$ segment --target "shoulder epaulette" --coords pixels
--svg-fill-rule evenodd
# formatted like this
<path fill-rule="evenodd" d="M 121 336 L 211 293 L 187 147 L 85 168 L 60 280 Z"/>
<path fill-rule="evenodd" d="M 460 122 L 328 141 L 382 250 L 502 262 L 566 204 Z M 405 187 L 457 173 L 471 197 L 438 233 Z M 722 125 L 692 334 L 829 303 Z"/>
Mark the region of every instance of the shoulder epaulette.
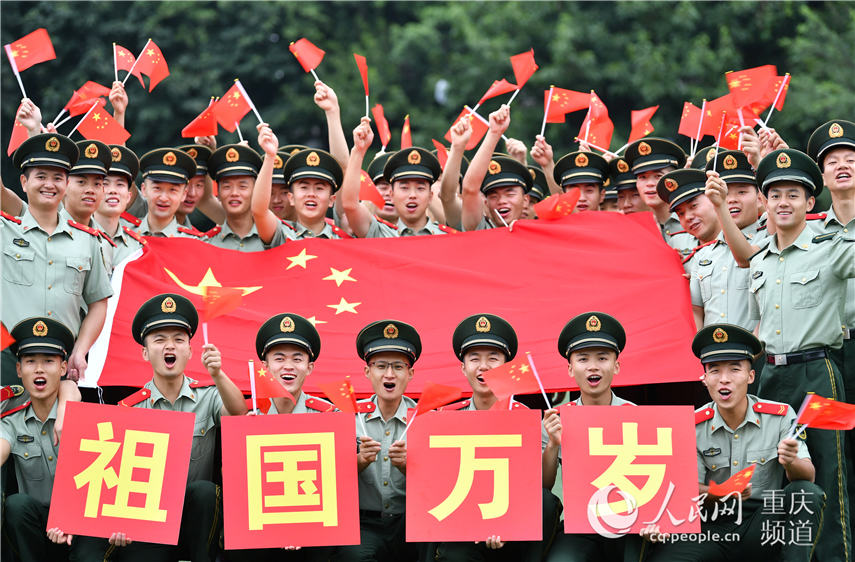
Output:
<path fill-rule="evenodd" d="M 684 264 L 688 262 L 695 254 L 699 250 L 704 247 L 712 244 L 718 241 L 715 239 L 708 242 L 699 245 L 692 249 L 691 253 L 684 258 L 682 262 Z"/>
<path fill-rule="evenodd" d="M 205 237 L 210 238 L 214 237 L 222 231 L 222 226 L 218 225 L 205 232 L 204 235 Z"/>
<path fill-rule="evenodd" d="M 326 219 L 327 223 L 330 225 L 333 232 L 335 234 L 341 238 L 345 239 L 349 239 L 354 238 L 342 229 L 334 224 L 334 221 L 331 219 Z"/>
<path fill-rule="evenodd" d="M 833 239 L 839 233 L 835 232 L 831 232 L 816 236 L 812 239 L 812 243 L 818 243 Z"/>
<path fill-rule="evenodd" d="M 714 416 L 714 412 L 713 408 L 707 407 L 695 411 L 695 424 L 697 425 L 708 420 L 712 419 Z"/>
<path fill-rule="evenodd" d="M 805 217 L 806 220 L 824 220 L 828 217 L 826 213 L 808 213 Z"/>
<path fill-rule="evenodd" d="M 21 220 L 21 219 L 3 211 L 0 211 L 0 215 L 4 218 L 10 221 L 20 225 L 22 221 Z"/>
<path fill-rule="evenodd" d="M 765 224 L 758 226 L 757 231 L 761 231 L 766 229 L 767 227 L 767 225 Z"/>
<path fill-rule="evenodd" d="M 771 402 L 757 402 L 753 407 L 754 412 L 782 416 L 786 414 L 788 410 L 788 405 L 783 403 Z"/>
<path fill-rule="evenodd" d="M 357 413 L 370 413 L 375 411 L 376 407 L 374 403 L 370 401 L 366 401 L 362 402 L 357 402 Z"/>
<path fill-rule="evenodd" d="M 441 224 L 437 223 L 437 227 L 443 232 L 447 233 L 448 234 L 458 233 L 459 231 L 446 225 Z"/>
<path fill-rule="evenodd" d="M 306 397 L 305 403 L 306 407 L 313 410 L 320 412 L 332 412 L 335 408 L 334 404 L 320 398 L 312 397 Z"/>
<path fill-rule="evenodd" d="M 115 248 L 117 247 L 116 243 L 104 232 L 98 229 L 98 233 L 99 237 L 106 241 L 112 246 Z"/>
<path fill-rule="evenodd" d="M 192 379 L 188 377 L 189 383 L 190 388 L 199 388 L 213 386 L 216 384 L 212 381 L 199 381 Z"/>
<path fill-rule="evenodd" d="M 280 222 L 285 226 L 293 231 L 296 231 L 295 227 L 289 223 L 289 222 L 284 219 L 280 219 Z"/>
<path fill-rule="evenodd" d="M 675 236 L 679 234 L 685 234 L 688 232 L 685 230 L 680 230 L 682 231 L 678 231 L 671 233 L 667 233 L 669 237 L 670 236 Z"/>
<path fill-rule="evenodd" d="M 151 392 L 148 388 L 143 388 L 138 391 L 134 393 L 122 400 L 117 404 L 120 406 L 127 407 L 131 407 L 142 402 L 147 399 L 151 396 Z"/>
<path fill-rule="evenodd" d="M 0 402 L 19 396 L 23 394 L 24 390 L 23 386 L 19 385 L 10 385 L 2 387 L 0 390 Z"/>
<path fill-rule="evenodd" d="M 177 229 L 180 233 L 188 234 L 195 237 L 204 237 L 203 233 L 194 228 L 189 228 L 181 226 L 178 226 Z"/>
<path fill-rule="evenodd" d="M 398 229 L 397 225 L 385 220 L 381 218 L 375 214 L 374 217 L 378 222 L 395 230 L 397 230 Z"/>
<path fill-rule="evenodd" d="M 140 226 L 142 221 L 141 219 L 127 212 L 123 212 L 119 217 L 132 224 L 136 227 Z"/>
<path fill-rule="evenodd" d="M 17 407 L 11 409 L 0 414 L 0 418 L 4 418 L 27 407 L 31 404 L 31 401 L 27 401 L 27 402 Z"/>
<path fill-rule="evenodd" d="M 453 411 L 462 409 L 468 407 L 472 401 L 469 399 L 465 399 L 467 400 L 460 401 L 440 407 L 435 410 L 440 411 Z"/>
<path fill-rule="evenodd" d="M 142 245 L 147 245 L 148 241 L 136 232 L 125 226 L 122 227 L 125 233 L 138 242 Z"/>
<path fill-rule="evenodd" d="M 68 224 L 72 227 L 87 233 L 97 238 L 100 238 L 100 232 L 99 230 L 82 224 L 77 222 L 72 219 L 68 219 Z"/>

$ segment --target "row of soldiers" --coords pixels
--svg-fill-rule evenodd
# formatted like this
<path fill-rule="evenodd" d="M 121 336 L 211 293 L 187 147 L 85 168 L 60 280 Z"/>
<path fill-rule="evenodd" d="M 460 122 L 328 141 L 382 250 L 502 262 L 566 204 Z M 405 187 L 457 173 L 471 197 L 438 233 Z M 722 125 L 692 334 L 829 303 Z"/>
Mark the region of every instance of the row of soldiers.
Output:
<path fill-rule="evenodd" d="M 57 133 L 38 134 L 40 115 L 30 101 L 23 102 L 18 117 L 35 134 L 13 155 L 28 199 L 26 205 L 4 189 L 2 226 L 4 250 L 2 321 L 11 326 L 30 317 L 46 316 L 66 324 L 77 338 L 69 356 L 69 378 L 75 380 L 86 369 L 86 354 L 104 324 L 111 268 L 141 247 L 149 235 L 195 236 L 222 246 L 245 251 L 259 250 L 293 239 L 310 237 L 389 236 L 436 234 L 501 226 L 531 216 L 531 202 L 549 194 L 579 188 L 578 210 L 600 210 L 613 188 L 621 213 L 651 210 L 668 244 L 682 253 L 698 328 L 722 321 L 757 331 L 767 354 L 756 362 L 760 395 L 798 405 L 806 390 L 841 400 L 853 397 L 855 293 L 851 228 L 855 219 L 855 125 L 838 119 L 819 126 L 808 141 L 806 154 L 790 149 L 772 130 L 741 129 L 743 151 L 702 150 L 690 161 L 676 143 L 650 137 L 631 144 L 624 156 L 610 160 L 585 149 L 569 154 L 554 163 L 551 147 L 539 137 L 530 151 L 539 168 L 525 166 L 525 148 L 517 141 L 508 141 L 505 156 L 494 152 L 511 119 L 506 106 L 489 115 L 490 128 L 471 163 L 462 154 L 472 132 L 466 119 L 453 126 L 451 147 L 444 170 L 435 155 L 418 147 L 376 157 L 366 169 L 387 202 L 381 209 L 359 201 L 361 166 L 373 136 L 366 118 L 354 130 L 354 150 L 348 151 L 333 90 L 318 82 L 315 100 L 327 115 L 331 151 L 295 146 L 281 148 L 269 126 L 259 124 L 259 143 L 264 157 L 242 144 L 216 148 L 214 139 L 196 139 L 199 145 L 151 150 L 140 159 L 124 146 L 108 147 L 94 140 L 75 143 Z M 820 483 L 834 496 L 835 518 L 826 518 L 825 535 L 834 527 L 843 539 L 828 544 L 851 551 L 846 485 L 852 435 L 832 437 L 822 448 L 833 462 L 820 463 Z M 188 222 L 202 213 L 222 224 L 202 235 Z M 831 194 L 831 206 L 824 214 L 808 214 L 823 190 Z M 8 350 L 3 355 L 4 385 L 15 381 L 14 359 Z M 69 380 L 60 386 L 64 398 L 80 397 L 75 385 Z M 118 82 L 110 99 L 128 101 Z M 144 178 L 139 191 L 134 184 L 140 169 Z"/>

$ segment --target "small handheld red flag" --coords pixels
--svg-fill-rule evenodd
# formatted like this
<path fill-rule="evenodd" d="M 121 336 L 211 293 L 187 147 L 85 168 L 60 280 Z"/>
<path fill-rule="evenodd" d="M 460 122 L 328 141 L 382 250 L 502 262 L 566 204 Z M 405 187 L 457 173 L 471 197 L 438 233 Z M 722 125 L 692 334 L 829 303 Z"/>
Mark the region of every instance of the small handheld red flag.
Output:
<path fill-rule="evenodd" d="M 169 75 L 169 71 L 168 66 L 159 47 L 150 39 L 142 54 L 136 62 L 136 68 L 134 74 L 138 73 L 149 77 L 149 92 L 153 91 L 154 87 Z"/>
<path fill-rule="evenodd" d="M 365 57 L 361 55 L 354 53 L 353 55 L 361 75 L 362 80 L 364 88 L 365 95 L 368 96 L 369 94 L 369 88 L 367 62 Z"/>
<path fill-rule="evenodd" d="M 7 150 L 7 155 L 11 156 L 14 152 L 28 137 L 28 130 L 16 118 L 14 121 L 13 128 Z"/>
<path fill-rule="evenodd" d="M 730 494 L 741 494 L 749 484 L 754 471 L 756 467 L 756 463 L 738 472 L 722 483 L 718 484 L 711 480 L 709 483 L 709 494 L 719 497 L 724 497 Z"/>
<path fill-rule="evenodd" d="M 554 220 L 559 219 L 572 213 L 577 203 L 580 196 L 580 192 L 579 188 L 571 188 L 565 193 L 558 195 L 551 195 L 533 206 L 539 220 Z"/>
<path fill-rule="evenodd" d="M 725 76 L 729 90 L 733 97 L 736 106 L 741 107 L 750 105 L 763 99 L 773 82 L 777 77 L 777 68 L 773 65 L 765 65 L 737 71 L 726 72 Z"/>
<path fill-rule="evenodd" d="M 703 135 L 698 135 L 698 129 L 701 117 L 701 109 L 690 102 L 686 101 L 684 105 L 678 130 L 678 134 L 686 136 L 692 139 L 699 140 Z"/>
<path fill-rule="evenodd" d="M 511 63 L 517 84 L 516 89 L 521 89 L 535 71 L 539 68 L 535 61 L 533 49 L 510 57 Z"/>
<path fill-rule="evenodd" d="M 653 132 L 655 127 L 649 121 L 658 109 L 658 105 L 639 110 L 635 110 L 631 111 L 631 120 L 632 128 L 627 142 L 631 143 Z"/>
<path fill-rule="evenodd" d="M 614 126 L 608 114 L 608 110 L 600 98 L 592 91 L 590 95 L 590 108 L 577 136 L 578 138 L 607 150 L 610 146 L 614 130 Z"/>
<path fill-rule="evenodd" d="M 440 163 L 442 169 L 444 170 L 446 163 L 448 159 L 448 152 L 445 146 L 441 143 L 435 139 L 432 139 L 432 142 L 435 147 L 437 151 L 437 157 Z"/>
<path fill-rule="evenodd" d="M 391 139 L 391 134 L 388 122 L 385 117 L 383 108 L 381 104 L 376 104 L 372 109 L 372 113 L 374 120 L 382 146 L 386 147 L 389 143 Z"/>
<path fill-rule="evenodd" d="M 305 72 L 310 72 L 319 66 L 325 54 L 324 51 L 313 44 L 305 38 L 302 38 L 297 41 L 290 44 L 289 49 L 301 65 Z"/>
<path fill-rule="evenodd" d="M 97 108 L 83 118 L 77 126 L 76 130 L 80 132 L 85 138 L 92 140 L 99 140 L 107 144 L 124 144 L 131 135 L 128 131 L 117 122 L 109 112 L 102 108 Z"/>
<path fill-rule="evenodd" d="M 550 90 L 545 91 L 544 104 L 544 110 L 547 114 L 546 119 L 546 123 L 560 123 L 565 122 L 566 114 L 572 112 L 589 108 L 590 98 L 590 94 L 556 87 L 553 87 L 550 100 Z"/>
<path fill-rule="evenodd" d="M 213 113 L 220 125 L 229 132 L 234 132 L 236 128 L 236 124 L 240 122 L 245 115 L 252 109 L 245 97 L 241 92 L 236 82 L 223 96 L 222 98 L 211 106 Z"/>
<path fill-rule="evenodd" d="M 461 389 L 451 386 L 429 382 L 423 389 L 417 404 L 416 415 L 420 415 L 460 399 L 463 395 Z"/>
<path fill-rule="evenodd" d="M 776 76 L 771 82 L 766 92 L 761 101 L 766 104 L 765 107 L 768 107 L 774 103 L 775 110 L 782 111 L 784 103 L 788 91 L 790 80 L 790 75 L 786 74 L 785 76 Z"/>
<path fill-rule="evenodd" d="M 855 428 L 855 405 L 837 401 L 814 394 L 809 394 L 805 399 L 800 409 L 797 424 L 804 425 L 816 429 L 839 430 L 850 430 Z"/>
<path fill-rule="evenodd" d="M 346 379 L 339 380 L 341 381 L 330 383 L 318 383 L 318 385 L 330 401 L 342 412 L 354 414 L 358 412 L 356 397 L 353 387 L 350 381 Z"/>
<path fill-rule="evenodd" d="M 217 317 L 222 316 L 240 307 L 242 300 L 243 290 L 229 287 L 205 286 L 202 291 L 203 303 L 203 321 L 207 322 Z"/>
<path fill-rule="evenodd" d="M 401 141 L 400 149 L 404 149 L 407 148 L 412 147 L 412 140 L 410 124 L 409 115 L 406 115 L 404 124 L 402 128 Z"/>
<path fill-rule="evenodd" d="M 483 378 L 496 397 L 500 399 L 517 394 L 539 393 L 540 388 L 527 357 L 521 357 L 483 373 Z"/>
<path fill-rule="evenodd" d="M 21 72 L 37 64 L 51 60 L 56 59 L 56 55 L 50 38 L 45 28 L 40 28 L 11 43 L 4 46 L 10 62 L 17 71 Z"/>
<path fill-rule="evenodd" d="M 517 90 L 518 87 L 504 79 L 494 81 L 492 85 L 488 89 L 478 102 L 479 105 L 488 99 Z"/>
<path fill-rule="evenodd" d="M 287 398 L 296 403 L 294 396 L 287 390 L 279 380 L 262 367 L 255 372 L 255 380 L 256 396 L 259 398 L 265 398 L 282 397 Z"/>
<path fill-rule="evenodd" d="M 8 347 L 16 341 L 11 335 L 6 328 L 4 324 L 0 321 L 0 350 L 6 349 Z"/>
<path fill-rule="evenodd" d="M 142 75 L 136 67 L 136 57 L 127 49 L 114 43 L 114 57 L 117 71 L 122 70 L 126 71 L 137 77 L 142 87 L 145 88 L 145 84 L 142 78 Z"/>
<path fill-rule="evenodd" d="M 214 114 L 214 101 L 212 99 L 208 106 L 201 113 L 182 129 L 181 136 L 185 138 L 192 138 L 198 136 L 215 136 L 218 131 L 218 125 L 217 120 Z"/>
<path fill-rule="evenodd" d="M 468 107 L 464 107 L 457 119 L 453 123 L 443 138 L 450 143 L 451 141 L 451 129 L 462 119 L 468 119 L 472 132 L 469 140 L 465 147 L 465 150 L 470 150 L 476 147 L 481 141 L 489 130 L 489 123 L 478 115 L 472 112 Z"/>
<path fill-rule="evenodd" d="M 367 173 L 363 170 L 360 177 L 360 186 L 359 199 L 362 201 L 370 201 L 381 210 L 385 206 L 386 202 L 374 183 Z"/>

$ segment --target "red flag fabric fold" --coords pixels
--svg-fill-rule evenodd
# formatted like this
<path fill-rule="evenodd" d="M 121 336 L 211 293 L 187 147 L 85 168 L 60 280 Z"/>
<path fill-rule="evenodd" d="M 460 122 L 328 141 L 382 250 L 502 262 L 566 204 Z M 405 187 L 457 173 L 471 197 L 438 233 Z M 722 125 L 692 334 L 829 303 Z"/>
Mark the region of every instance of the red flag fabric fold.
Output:
<path fill-rule="evenodd" d="M 400 149 L 412 147 L 412 138 L 410 124 L 410 120 L 409 115 L 406 115 L 403 127 L 402 128 Z"/>
<path fill-rule="evenodd" d="M 485 372 L 483 378 L 496 397 L 503 398 L 518 394 L 533 394 L 539 392 L 539 386 L 527 357 L 519 357 L 500 366 Z"/>
<path fill-rule="evenodd" d="M 816 429 L 839 430 L 850 430 L 855 428 L 855 405 L 837 401 L 814 394 L 809 394 L 801 406 L 797 420 L 797 424 L 804 425 Z"/>
<path fill-rule="evenodd" d="M 11 156 L 15 151 L 28 137 L 28 130 L 15 118 L 9 143 L 7 149 L 7 156 Z"/>
<path fill-rule="evenodd" d="M 579 188 L 571 188 L 564 193 L 557 195 L 551 195 L 533 206 L 539 220 L 554 220 L 559 219 L 571 214 L 575 208 L 581 193 Z"/>
<path fill-rule="evenodd" d="M 737 107 L 743 107 L 761 101 L 769 90 L 770 86 L 777 77 L 777 68 L 773 65 L 765 65 L 737 71 L 726 72 L 725 76 L 729 90 Z"/>
<path fill-rule="evenodd" d="M 441 143 L 435 139 L 432 139 L 432 142 L 435 147 L 437 152 L 436 154 L 439 161 L 442 169 L 444 170 L 446 164 L 448 159 L 448 151 L 446 147 Z"/>
<path fill-rule="evenodd" d="M 362 169 L 360 179 L 360 184 L 359 199 L 362 201 L 370 201 L 381 210 L 385 205 L 385 200 L 368 174 Z"/>
<path fill-rule="evenodd" d="M 318 384 L 318 387 L 336 407 L 342 412 L 353 414 L 357 413 L 358 409 L 357 401 L 353 386 L 349 380 L 347 378 L 334 382 L 322 382 Z"/>
<path fill-rule="evenodd" d="M 11 335 L 2 322 L 0 322 L 0 350 L 6 349 L 8 347 L 16 341 Z"/>
<path fill-rule="evenodd" d="M 451 141 L 451 129 L 462 119 L 468 119 L 472 130 L 470 138 L 464 150 L 472 150 L 479 144 L 489 130 L 489 125 L 487 121 L 475 114 L 466 107 L 464 107 L 460 114 L 446 133 L 443 138 L 450 143 Z"/>
<path fill-rule="evenodd" d="M 488 99 L 507 93 L 511 92 L 518 89 L 516 85 L 509 82 L 505 79 L 503 79 L 494 81 L 492 85 L 488 89 L 478 102 L 479 105 Z"/>
<path fill-rule="evenodd" d="M 145 88 L 145 84 L 142 78 L 142 75 L 134 65 L 136 58 L 128 49 L 114 43 L 115 54 L 114 56 L 117 70 L 123 70 L 129 72 L 137 77 L 142 87 Z"/>
<path fill-rule="evenodd" d="M 547 112 L 547 123 L 560 123 L 565 122 L 566 114 L 572 112 L 589 108 L 590 98 L 590 94 L 561 88 L 553 87 L 550 100 L 550 90 L 545 91 L 544 102 L 544 111 Z"/>
<path fill-rule="evenodd" d="M 279 380 L 262 367 L 255 371 L 255 389 L 257 398 L 265 398 L 282 397 L 287 398 L 296 403 L 294 396 L 287 390 Z"/>
<path fill-rule="evenodd" d="M 730 494 L 739 494 L 745 490 L 749 483 L 756 467 L 756 463 L 738 472 L 722 483 L 718 484 L 711 480 L 709 483 L 709 493 L 715 496 L 724 497 Z"/>
<path fill-rule="evenodd" d="M 631 143 L 653 132 L 655 127 L 649 122 L 660 106 L 657 105 L 640 110 L 631 110 L 631 122 L 632 128 L 627 142 Z"/>
<path fill-rule="evenodd" d="M 209 321 L 217 317 L 222 316 L 240 307 L 242 300 L 243 290 L 225 287 L 209 286 L 205 286 L 202 291 L 203 305 L 202 315 L 205 322 Z"/>
<path fill-rule="evenodd" d="M 56 59 L 56 55 L 49 34 L 45 28 L 39 28 L 17 40 L 5 45 L 6 54 L 19 72 L 21 72 L 37 64 L 51 60 Z"/>
<path fill-rule="evenodd" d="M 686 101 L 684 105 L 678 130 L 678 134 L 680 134 L 699 141 L 702 138 L 703 134 L 699 135 L 698 132 L 701 116 L 701 109 L 690 102 Z"/>
<path fill-rule="evenodd" d="M 137 62 L 135 73 L 148 76 L 149 80 L 149 92 L 153 91 L 154 87 L 169 75 L 169 71 L 167 63 L 160 49 L 153 41 L 149 40 L 142 54 Z"/>
<path fill-rule="evenodd" d="M 321 62 L 325 54 L 325 51 L 317 47 L 304 37 L 290 44 L 289 49 L 303 68 L 305 72 L 309 72 L 315 69 Z"/>
<path fill-rule="evenodd" d="M 365 95 L 368 96 L 369 92 L 368 71 L 366 58 L 364 56 L 354 53 L 353 55 L 359 70 L 362 80 L 364 88 Z"/>
<path fill-rule="evenodd" d="M 535 61 L 533 49 L 510 57 L 510 61 L 514 72 L 516 83 L 516 89 L 522 88 L 535 71 L 539 68 Z"/>
<path fill-rule="evenodd" d="M 463 397 L 463 393 L 460 388 L 447 385 L 428 382 L 424 388 L 417 404 L 416 415 L 420 415 L 450 403 L 458 400 Z"/>
<path fill-rule="evenodd" d="M 214 113 L 214 107 L 215 103 L 210 103 L 201 113 L 182 129 L 181 136 L 185 138 L 192 138 L 198 136 L 215 136 L 218 131 L 218 124 L 217 119 Z"/>
<path fill-rule="evenodd" d="M 608 109 L 593 90 L 590 94 L 589 110 L 583 122 L 577 137 L 604 149 L 608 149 L 610 145 L 614 130 L 614 126 L 608 114 Z"/>
<path fill-rule="evenodd" d="M 236 130 L 237 124 L 252 109 L 236 83 L 222 96 L 220 100 L 213 104 L 212 109 L 214 115 L 218 123 L 227 131 L 232 132 Z"/>
<path fill-rule="evenodd" d="M 76 130 L 86 138 L 92 140 L 99 140 L 107 144 L 124 144 L 131 135 L 128 131 L 118 123 L 108 111 L 102 108 L 96 108 L 85 117 L 81 121 Z"/>
<path fill-rule="evenodd" d="M 375 124 L 382 146 L 388 146 L 391 139 L 391 134 L 388 122 L 385 117 L 383 108 L 381 104 L 376 104 L 372 109 L 372 114 Z"/>

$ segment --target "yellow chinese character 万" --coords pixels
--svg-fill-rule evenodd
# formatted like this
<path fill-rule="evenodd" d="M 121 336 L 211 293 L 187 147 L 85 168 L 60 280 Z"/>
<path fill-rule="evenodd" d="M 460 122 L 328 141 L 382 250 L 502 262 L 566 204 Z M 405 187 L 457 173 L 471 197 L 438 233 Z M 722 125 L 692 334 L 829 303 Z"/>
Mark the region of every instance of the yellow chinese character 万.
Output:
<path fill-rule="evenodd" d="M 77 489 L 87 485 L 87 494 L 83 517 L 98 517 L 99 513 L 104 516 L 160 522 L 166 521 L 167 511 L 160 508 L 169 439 L 169 434 L 163 433 L 129 430 L 125 431 L 124 442 L 114 441 L 114 433 L 111 421 L 97 424 L 98 440 L 82 439 L 80 443 L 80 451 L 99 454 L 92 463 L 73 478 Z M 101 493 L 104 486 L 109 489 L 117 488 L 114 503 L 101 505 Z M 144 506 L 130 506 L 129 502 L 131 493 L 144 495 Z M 153 451 L 150 456 L 137 455 L 137 449 L 140 444 L 151 445 Z M 110 464 L 121 447 L 122 451 L 118 474 Z M 133 480 L 135 468 L 148 473 L 148 480 Z"/>
<path fill-rule="evenodd" d="M 429 443 L 430 448 L 460 448 L 460 461 L 458 477 L 449 495 L 440 504 L 427 511 L 439 521 L 444 520 L 462 505 L 472 487 L 476 470 L 493 472 L 493 497 L 490 502 L 478 504 L 483 519 L 494 519 L 502 516 L 508 511 L 510 490 L 509 475 L 509 458 L 475 458 L 476 447 L 522 447 L 522 436 L 518 434 L 503 434 L 499 435 L 431 435 Z"/>
<path fill-rule="evenodd" d="M 593 456 L 615 456 L 614 460 L 604 472 L 590 483 L 598 489 L 613 484 L 619 489 L 632 495 L 636 499 L 637 507 L 641 507 L 653 499 L 658 492 L 663 482 L 666 468 L 666 464 L 643 464 L 634 462 L 637 456 L 672 456 L 672 428 L 657 428 L 657 440 L 655 444 L 638 444 L 638 423 L 624 422 L 622 426 L 622 443 L 610 444 L 603 444 L 603 427 L 589 427 L 589 454 Z M 610 509 L 617 513 L 627 512 L 630 508 L 624 500 L 609 504 Z M 646 476 L 644 484 L 639 489 L 627 476 Z"/>
<path fill-rule="evenodd" d="M 326 526 L 338 526 L 338 511 L 336 489 L 335 444 L 335 434 L 331 432 L 321 433 L 253 435 L 246 436 L 247 470 L 248 525 L 249 530 L 261 530 L 264 525 L 298 523 L 320 523 Z M 281 493 L 265 495 L 263 489 L 265 483 L 281 484 Z M 282 469 L 274 470 L 262 470 L 262 463 L 276 463 Z M 317 509 L 288 509 L 313 507 Z"/>

